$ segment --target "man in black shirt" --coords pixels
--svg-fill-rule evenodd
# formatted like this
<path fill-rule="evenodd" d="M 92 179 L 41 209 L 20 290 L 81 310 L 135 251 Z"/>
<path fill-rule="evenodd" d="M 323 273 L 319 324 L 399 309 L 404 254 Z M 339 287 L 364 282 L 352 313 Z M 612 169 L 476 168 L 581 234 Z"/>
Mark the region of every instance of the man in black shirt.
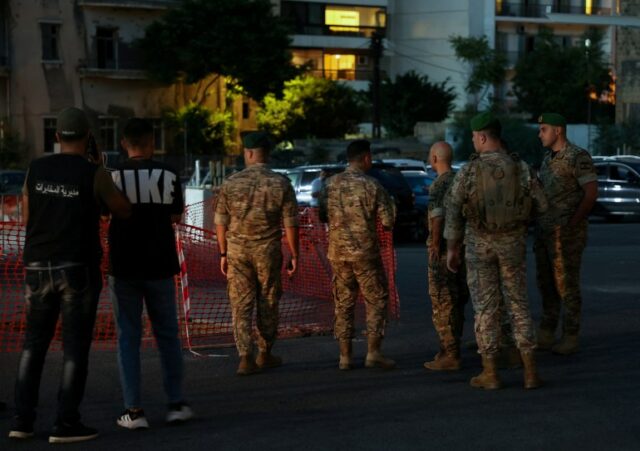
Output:
<path fill-rule="evenodd" d="M 152 159 L 154 149 L 153 126 L 143 119 L 134 118 L 129 120 L 124 129 L 122 144 L 130 159 L 116 167 L 112 174 L 115 183 L 128 197 L 133 205 L 133 213 L 130 219 L 122 220 L 113 217 L 109 230 L 111 273 L 109 280 L 118 334 L 118 359 L 124 398 L 125 410 L 117 420 L 119 426 L 130 429 L 148 428 L 148 423 L 141 406 L 140 383 L 140 345 L 142 330 L 141 318 L 144 300 L 160 353 L 165 391 L 168 397 L 169 411 L 166 418 L 166 422 L 182 422 L 192 417 L 193 413 L 182 397 L 183 362 L 177 319 L 174 277 L 179 271 L 173 224 L 180 221 L 184 206 L 180 180 L 175 171 L 168 166 Z"/>
<path fill-rule="evenodd" d="M 92 439 L 97 436 L 97 431 L 81 424 L 78 408 L 83 397 L 87 375 L 88 360 L 102 279 L 99 266 L 102 255 L 99 234 L 99 216 L 102 203 L 115 215 L 128 216 L 131 210 L 131 204 L 117 189 L 108 174 L 103 168 L 88 161 L 86 152 L 90 131 L 89 122 L 84 112 L 75 108 L 62 110 L 57 119 L 57 138 L 60 143 L 61 153 L 37 159 L 31 163 L 23 191 L 26 236 L 23 255 L 25 270 L 27 328 L 19 364 L 15 391 L 16 415 L 9 437 L 19 439 L 32 438 L 40 381 L 47 351 L 55 331 L 58 318 L 61 311 L 64 361 L 58 399 L 58 418 L 48 440 L 52 443 L 66 443 Z"/>

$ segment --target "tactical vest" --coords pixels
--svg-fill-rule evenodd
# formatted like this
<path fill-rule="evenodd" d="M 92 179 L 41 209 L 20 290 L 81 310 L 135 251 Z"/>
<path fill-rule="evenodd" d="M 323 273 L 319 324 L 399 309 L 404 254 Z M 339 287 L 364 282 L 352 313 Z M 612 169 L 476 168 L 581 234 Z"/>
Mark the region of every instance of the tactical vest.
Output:
<path fill-rule="evenodd" d="M 474 228 L 489 232 L 509 232 L 526 225 L 530 217 L 532 205 L 530 193 L 530 175 L 526 163 L 520 161 L 515 153 L 495 161 L 490 161 L 477 157 L 472 160 L 470 164 L 469 180 L 471 183 L 467 190 L 469 194 L 464 209 L 465 217 Z"/>

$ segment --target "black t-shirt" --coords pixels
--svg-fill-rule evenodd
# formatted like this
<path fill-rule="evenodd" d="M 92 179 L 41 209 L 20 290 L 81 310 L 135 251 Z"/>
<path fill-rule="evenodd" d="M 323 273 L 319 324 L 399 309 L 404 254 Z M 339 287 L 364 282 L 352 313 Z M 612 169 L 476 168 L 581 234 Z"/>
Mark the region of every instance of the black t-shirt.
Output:
<path fill-rule="evenodd" d="M 129 219 L 112 218 L 109 231 L 111 274 L 115 277 L 126 279 L 156 280 L 170 277 L 179 272 L 179 266 L 175 243 L 175 236 L 171 221 L 171 215 L 182 214 L 184 207 L 183 197 L 179 177 L 173 169 L 163 163 L 148 159 L 130 159 L 116 166 L 112 174 L 115 183 L 129 199 L 133 206 L 132 215 Z"/>
<path fill-rule="evenodd" d="M 99 235 L 99 206 L 94 191 L 94 183 L 97 166 L 91 163 L 82 156 L 73 154 L 55 154 L 36 159 L 30 165 L 26 182 L 26 190 L 28 197 L 28 218 L 23 258 L 25 263 L 42 262 L 72 262 L 90 264 L 96 264 L 100 261 L 101 251 Z"/>

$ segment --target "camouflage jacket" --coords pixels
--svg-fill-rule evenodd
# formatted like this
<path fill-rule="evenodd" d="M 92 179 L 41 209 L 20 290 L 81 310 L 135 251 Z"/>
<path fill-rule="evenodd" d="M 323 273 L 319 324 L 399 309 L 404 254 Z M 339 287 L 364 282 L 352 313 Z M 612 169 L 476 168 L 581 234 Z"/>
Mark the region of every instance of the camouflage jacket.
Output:
<path fill-rule="evenodd" d="M 297 226 L 297 204 L 295 194 L 291 184 L 287 177 L 272 171 L 264 164 L 255 164 L 228 178 L 223 184 L 217 197 L 214 210 L 214 221 L 216 225 L 224 225 L 228 227 L 227 238 L 228 246 L 231 250 L 260 245 L 265 245 L 281 239 L 282 233 L 281 226 L 289 227 Z"/>
<path fill-rule="evenodd" d="M 543 228 L 548 228 L 558 225 L 564 225 L 570 220 L 582 200 L 584 193 L 582 186 L 590 182 L 597 181 L 597 175 L 591 157 L 587 151 L 568 142 L 566 147 L 558 152 L 548 151 L 543 160 L 539 173 L 539 177 L 545 194 L 549 202 L 549 210 L 538 220 Z"/>
<path fill-rule="evenodd" d="M 376 224 L 378 218 L 385 228 L 392 229 L 395 219 L 395 205 L 388 194 L 378 181 L 355 168 L 349 167 L 343 172 L 330 177 L 326 180 L 325 187 L 320 196 L 321 207 L 327 211 L 329 230 L 329 242 L 328 259 L 338 261 L 356 261 L 377 258 L 379 254 L 379 248 Z"/>
<path fill-rule="evenodd" d="M 429 188 L 429 200 L 427 214 L 427 221 L 429 228 L 429 234 L 427 240 L 427 247 L 432 243 L 432 236 L 431 232 L 433 228 L 432 224 L 434 219 L 440 217 L 444 218 L 446 212 L 445 205 L 445 199 L 453 182 L 455 174 L 451 171 L 439 175 Z M 440 250 L 442 251 L 446 250 L 446 243 L 441 235 L 440 246 Z"/>
<path fill-rule="evenodd" d="M 458 240 L 464 236 L 468 238 L 473 235 L 489 235 L 496 233 L 522 235 L 526 234 L 526 228 L 532 215 L 541 213 L 547 210 L 548 204 L 540 185 L 525 162 L 516 160 L 502 151 L 482 152 L 459 171 L 455 177 L 446 202 L 446 213 L 444 237 L 448 240 Z M 499 179 L 499 173 L 504 174 L 518 164 L 519 183 L 517 187 L 520 191 L 518 202 L 525 206 L 518 214 L 516 221 L 513 226 L 502 231 L 496 231 L 486 226 L 487 218 L 478 217 L 478 209 L 472 204 L 482 198 L 487 202 L 493 201 L 484 197 L 484 188 L 479 178 L 479 167 L 481 163 L 485 163 L 494 169 Z"/>

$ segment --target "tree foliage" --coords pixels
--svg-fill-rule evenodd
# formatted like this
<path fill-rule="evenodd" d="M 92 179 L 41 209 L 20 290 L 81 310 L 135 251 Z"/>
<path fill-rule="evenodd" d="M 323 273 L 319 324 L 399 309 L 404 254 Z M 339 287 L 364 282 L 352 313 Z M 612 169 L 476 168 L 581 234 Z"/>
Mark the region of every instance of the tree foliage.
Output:
<path fill-rule="evenodd" d="M 390 136 L 408 136 L 413 134 L 416 122 L 439 122 L 445 120 L 453 110 L 455 97 L 454 88 L 447 85 L 448 80 L 438 83 L 430 83 L 427 75 L 420 75 L 413 71 L 401 75 L 397 75 L 395 80 L 385 79 L 381 85 L 381 122 Z"/>
<path fill-rule="evenodd" d="M 287 139 L 318 138 L 342 138 L 347 133 L 354 132 L 358 123 L 362 121 L 364 114 L 364 108 L 356 91 L 349 87 L 334 81 L 305 75 L 298 77 L 285 83 L 281 99 L 274 94 L 267 95 L 263 100 L 262 105 L 257 114 L 257 120 L 260 128 L 268 131 L 281 140 Z"/>
<path fill-rule="evenodd" d="M 285 81 L 294 77 L 298 72 L 291 62 L 289 31 L 283 19 L 273 15 L 271 2 L 267 0 L 184 0 L 175 8 L 171 9 L 159 20 L 149 25 L 144 36 L 137 43 L 151 77 L 164 83 L 173 83 L 181 79 L 188 83 L 195 83 L 213 74 L 234 78 L 253 99 L 260 99 L 269 92 L 278 92 Z"/>
<path fill-rule="evenodd" d="M 594 154 L 599 155 L 616 155 L 618 152 L 636 154 L 640 154 L 640 121 L 631 121 L 617 124 L 607 123 L 602 123 L 598 125 L 598 132 L 593 145 Z"/>
<path fill-rule="evenodd" d="M 470 65 L 471 69 L 467 82 L 466 88 L 467 93 L 475 97 L 475 109 L 477 110 L 478 105 L 485 97 L 490 87 L 502 83 L 505 79 L 507 61 L 506 57 L 503 53 L 491 48 L 488 40 L 486 36 L 478 37 L 453 36 L 448 39 L 458 59 Z"/>
<path fill-rule="evenodd" d="M 598 99 L 609 90 L 612 81 L 602 48 L 603 32 L 592 28 L 583 36 L 582 45 L 573 47 L 563 47 L 550 30 L 543 29 L 536 38 L 534 50 L 526 55 L 518 62 L 514 79 L 514 92 L 518 99 L 519 107 L 524 111 L 531 113 L 533 119 L 543 111 L 552 111 L 562 113 L 569 122 L 587 122 L 590 101 L 592 121 L 613 116 L 613 104 L 600 102 Z M 585 46 L 586 39 L 590 39 L 590 47 Z"/>
<path fill-rule="evenodd" d="M 177 110 L 167 111 L 164 116 L 165 124 L 169 130 L 174 132 L 174 142 L 171 149 L 175 153 L 183 152 L 186 131 L 186 143 L 188 151 L 193 154 L 212 155 L 223 156 L 226 148 L 230 145 L 235 127 L 231 111 L 213 111 L 201 105 L 194 103 L 190 103 Z"/>

